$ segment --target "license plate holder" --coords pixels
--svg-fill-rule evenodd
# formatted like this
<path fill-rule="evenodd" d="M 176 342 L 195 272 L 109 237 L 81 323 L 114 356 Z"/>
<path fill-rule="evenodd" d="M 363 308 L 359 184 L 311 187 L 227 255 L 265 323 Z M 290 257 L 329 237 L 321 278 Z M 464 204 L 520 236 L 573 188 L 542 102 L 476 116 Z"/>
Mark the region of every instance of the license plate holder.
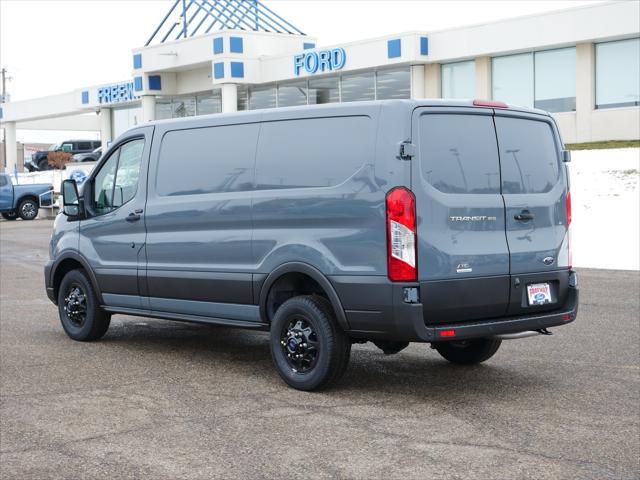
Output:
<path fill-rule="evenodd" d="M 537 306 L 546 305 L 554 302 L 552 295 L 551 288 L 549 283 L 543 282 L 545 283 L 539 283 L 531 284 L 527 285 L 527 292 L 528 302 L 529 306 Z"/>

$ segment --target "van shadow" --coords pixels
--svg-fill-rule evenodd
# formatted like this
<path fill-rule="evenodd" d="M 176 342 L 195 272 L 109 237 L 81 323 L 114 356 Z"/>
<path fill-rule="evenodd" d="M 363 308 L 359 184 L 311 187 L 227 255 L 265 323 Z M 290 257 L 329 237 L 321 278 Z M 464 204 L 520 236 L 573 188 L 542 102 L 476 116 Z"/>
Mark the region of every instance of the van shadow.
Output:
<path fill-rule="evenodd" d="M 475 366 L 458 366 L 444 360 L 426 344 L 413 344 L 406 350 L 395 355 L 385 355 L 370 343 L 365 345 L 354 345 L 349 366 L 342 380 L 325 394 L 343 397 L 354 393 L 379 398 L 380 394 L 419 398 L 448 403 L 460 401 L 469 402 L 475 397 L 489 395 L 509 400 L 524 399 L 534 391 L 538 394 L 556 389 L 555 381 L 542 371 L 514 367 L 508 358 L 501 358 L 500 350 L 488 363 Z M 246 381 L 251 382 L 257 375 L 284 389 L 289 389 L 280 380 L 272 363 L 267 332 L 237 329 L 224 327 L 142 319 L 122 321 L 109 331 L 101 343 L 114 344 L 139 356 L 170 355 L 173 364 L 198 363 L 200 368 L 213 370 L 221 363 L 228 363 L 237 375 L 246 376 Z"/>

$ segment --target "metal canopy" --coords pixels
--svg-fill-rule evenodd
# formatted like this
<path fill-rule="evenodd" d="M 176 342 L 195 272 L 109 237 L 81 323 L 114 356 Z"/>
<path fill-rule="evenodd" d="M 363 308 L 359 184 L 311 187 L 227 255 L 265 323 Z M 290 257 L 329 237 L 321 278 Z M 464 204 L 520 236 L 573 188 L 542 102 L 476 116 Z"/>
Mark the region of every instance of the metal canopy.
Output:
<path fill-rule="evenodd" d="M 150 37 L 145 46 L 191 37 L 199 33 L 208 33 L 213 29 L 217 30 L 228 29 L 300 35 L 305 35 L 303 32 L 281 17 L 258 0 L 176 0 L 166 15 Z"/>

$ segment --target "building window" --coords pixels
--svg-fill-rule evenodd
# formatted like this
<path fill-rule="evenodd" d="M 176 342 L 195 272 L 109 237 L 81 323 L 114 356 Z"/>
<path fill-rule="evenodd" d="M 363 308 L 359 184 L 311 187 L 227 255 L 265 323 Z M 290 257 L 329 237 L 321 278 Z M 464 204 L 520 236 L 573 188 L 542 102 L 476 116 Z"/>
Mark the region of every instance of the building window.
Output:
<path fill-rule="evenodd" d="M 475 60 L 466 61 L 451 63 L 441 65 L 441 78 L 442 98 L 465 99 L 473 98 L 476 96 L 475 87 Z"/>
<path fill-rule="evenodd" d="M 172 99 L 172 118 L 177 118 L 190 117 L 195 116 L 195 106 L 196 102 L 194 96 L 186 96 L 182 97 L 176 97 Z"/>
<path fill-rule="evenodd" d="M 411 77 L 409 68 L 402 68 L 404 69 L 385 70 L 381 70 L 376 73 L 376 98 L 380 100 L 389 99 L 406 99 L 410 98 L 411 88 Z"/>
<path fill-rule="evenodd" d="M 595 105 L 596 109 L 635 106 L 640 105 L 640 38 L 630 39 L 596 44 L 595 49 L 596 92 Z"/>
<path fill-rule="evenodd" d="M 176 118 L 188 117 L 218 113 L 222 111 L 221 89 L 216 89 L 212 91 L 190 96 L 164 97 L 158 97 L 156 100 L 156 107 L 155 118 L 158 120 Z"/>
<path fill-rule="evenodd" d="M 534 107 L 551 112 L 561 112 L 576 111 L 576 48 L 564 48 L 553 50 L 537 52 L 534 54 L 535 70 L 535 100 Z"/>
<path fill-rule="evenodd" d="M 222 112 L 222 98 L 220 89 L 216 89 L 211 92 L 198 95 L 196 95 L 196 115 L 204 115 L 218 113 Z"/>
<path fill-rule="evenodd" d="M 498 57 L 492 58 L 492 93 L 493 99 L 516 105 L 539 108 L 552 112 L 575 111 L 576 70 L 575 47 Z"/>
<path fill-rule="evenodd" d="M 292 82 L 278 84 L 278 98 L 277 103 L 279 107 L 306 105 L 307 103 L 307 80 Z"/>
<path fill-rule="evenodd" d="M 269 108 L 273 108 L 277 106 L 277 98 L 275 85 L 261 85 L 257 86 L 254 86 L 249 89 L 249 109 L 251 110 Z"/>
<path fill-rule="evenodd" d="M 237 85 L 237 111 L 243 111 L 248 109 L 248 90 L 247 86 L 241 85 Z"/>
<path fill-rule="evenodd" d="M 366 72 L 362 73 L 342 75 L 341 80 L 341 101 L 344 102 L 374 100 L 375 98 L 375 72 Z"/>
<path fill-rule="evenodd" d="M 496 100 L 503 101 L 511 104 L 529 107 L 533 107 L 534 101 L 534 78 L 533 55 L 529 53 L 492 58 L 492 98 Z"/>
<path fill-rule="evenodd" d="M 336 103 L 340 101 L 339 82 L 339 77 L 323 77 L 325 78 L 310 79 L 309 81 L 308 94 L 309 104 L 317 104 Z"/>

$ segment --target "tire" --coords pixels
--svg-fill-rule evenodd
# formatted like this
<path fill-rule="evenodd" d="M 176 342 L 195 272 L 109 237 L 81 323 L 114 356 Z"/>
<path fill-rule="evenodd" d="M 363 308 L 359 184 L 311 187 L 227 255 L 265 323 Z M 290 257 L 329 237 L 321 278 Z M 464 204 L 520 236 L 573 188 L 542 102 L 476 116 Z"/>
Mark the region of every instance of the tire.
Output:
<path fill-rule="evenodd" d="M 270 344 L 273 363 L 282 379 L 291 387 L 304 391 L 312 391 L 326 388 L 336 383 L 343 375 L 349 362 L 351 347 L 351 341 L 338 325 L 329 302 L 320 296 L 298 296 L 285 301 L 275 313 L 271 326 Z M 290 355 L 300 355 L 304 358 L 288 357 Z"/>
<path fill-rule="evenodd" d="M 23 220 L 33 220 L 37 217 L 39 208 L 38 203 L 33 199 L 25 199 L 20 202 L 18 206 L 17 213 Z"/>
<path fill-rule="evenodd" d="M 480 363 L 485 361 L 492 357 L 497 351 L 501 344 L 501 340 L 488 338 L 489 339 L 478 339 L 458 342 L 454 341 L 450 342 L 435 343 L 433 346 L 443 358 L 453 363 L 464 365 L 471 365 Z"/>
<path fill-rule="evenodd" d="M 79 270 L 70 270 L 63 278 L 58 291 L 58 309 L 62 326 L 67 335 L 75 341 L 93 341 L 101 338 L 108 331 L 111 316 L 101 309 L 91 283 L 83 271 Z"/>
<path fill-rule="evenodd" d="M 1 214 L 3 219 L 11 221 L 12 220 L 16 220 L 18 217 L 17 213 L 14 211 L 10 211 L 12 212 L 4 212 Z"/>

